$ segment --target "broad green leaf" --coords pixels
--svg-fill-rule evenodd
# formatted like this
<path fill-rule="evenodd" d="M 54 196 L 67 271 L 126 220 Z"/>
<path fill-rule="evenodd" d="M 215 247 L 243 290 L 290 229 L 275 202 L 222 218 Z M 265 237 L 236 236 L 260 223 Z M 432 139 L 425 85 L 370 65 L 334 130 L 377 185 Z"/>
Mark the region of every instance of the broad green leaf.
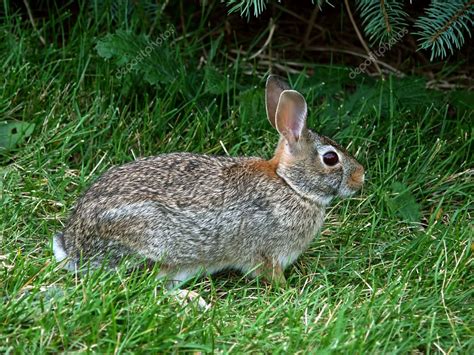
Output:
<path fill-rule="evenodd" d="M 109 59 L 113 57 L 116 53 L 116 51 L 114 45 L 114 36 L 110 34 L 97 42 L 96 49 L 99 55 L 100 56 L 106 59 Z"/>
<path fill-rule="evenodd" d="M 0 150 L 11 149 L 22 142 L 26 138 L 30 136 L 33 132 L 35 125 L 32 123 L 23 122 L 19 121 L 2 121 L 0 124 Z"/>
<path fill-rule="evenodd" d="M 119 30 L 114 34 L 110 34 L 99 40 L 96 46 L 97 53 L 103 58 L 112 60 L 119 68 L 116 71 L 115 76 L 121 80 L 125 77 L 129 78 L 129 74 L 136 75 L 153 85 L 158 84 L 165 84 L 173 82 L 177 76 L 176 63 L 176 53 L 170 50 L 170 46 L 174 32 L 166 31 L 168 37 L 160 36 L 156 38 L 150 38 L 144 35 L 138 35 L 127 31 Z"/>
<path fill-rule="evenodd" d="M 392 212 L 400 217 L 405 221 L 410 222 L 419 222 L 421 217 L 421 213 L 419 204 L 417 203 L 414 195 L 410 191 L 408 187 L 402 183 L 398 182 L 394 182 L 391 186 L 392 194 L 388 201 L 388 206 Z"/>

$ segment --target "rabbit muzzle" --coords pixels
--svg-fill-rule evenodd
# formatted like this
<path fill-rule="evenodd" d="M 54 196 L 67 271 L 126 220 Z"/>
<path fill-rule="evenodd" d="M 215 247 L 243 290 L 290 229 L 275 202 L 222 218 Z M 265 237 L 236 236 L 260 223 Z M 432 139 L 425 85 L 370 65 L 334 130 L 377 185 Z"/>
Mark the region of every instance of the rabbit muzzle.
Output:
<path fill-rule="evenodd" d="M 347 197 L 351 196 L 362 188 L 365 178 L 365 173 L 364 168 L 359 163 L 350 173 L 347 178 L 343 180 L 339 188 L 339 196 L 343 197 Z"/>

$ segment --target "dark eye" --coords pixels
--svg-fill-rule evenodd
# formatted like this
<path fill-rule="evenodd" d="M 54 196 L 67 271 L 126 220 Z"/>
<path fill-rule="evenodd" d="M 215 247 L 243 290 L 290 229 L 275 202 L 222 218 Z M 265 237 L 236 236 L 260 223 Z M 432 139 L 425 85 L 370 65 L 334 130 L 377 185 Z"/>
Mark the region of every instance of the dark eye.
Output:
<path fill-rule="evenodd" d="M 331 151 L 326 153 L 323 155 L 323 160 L 325 164 L 329 166 L 333 166 L 337 164 L 339 161 L 338 155 L 335 152 Z"/>

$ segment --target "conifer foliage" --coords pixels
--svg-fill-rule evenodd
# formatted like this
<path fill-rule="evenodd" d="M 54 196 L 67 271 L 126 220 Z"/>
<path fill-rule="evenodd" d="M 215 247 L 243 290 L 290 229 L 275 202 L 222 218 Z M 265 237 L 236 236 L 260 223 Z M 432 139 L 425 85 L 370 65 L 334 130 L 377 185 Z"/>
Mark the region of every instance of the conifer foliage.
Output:
<path fill-rule="evenodd" d="M 453 0 L 447 1 L 433 0 L 423 9 L 423 13 L 417 18 L 410 22 L 408 12 L 410 6 L 420 6 L 413 1 L 408 2 L 403 0 L 355 0 L 357 11 L 361 19 L 365 34 L 372 45 L 385 43 L 396 36 L 407 28 L 408 23 L 415 22 L 411 32 L 417 37 L 419 49 L 425 49 L 431 51 L 431 60 L 436 58 L 441 59 L 461 48 L 466 41 L 466 37 L 471 38 L 471 29 L 474 23 L 474 0 Z M 257 17 L 265 10 L 270 0 L 226 0 L 231 12 L 239 12 L 243 16 L 249 17 L 253 15 Z M 329 0 L 312 0 L 313 4 L 323 10 L 325 5 L 331 5 Z"/>
<path fill-rule="evenodd" d="M 438 57 L 444 58 L 448 51 L 454 53 L 454 48 L 459 49 L 464 45 L 466 33 L 471 38 L 470 30 L 474 23 L 474 0 L 451 0 L 449 1 L 433 1 L 431 5 L 426 11 L 425 15 L 418 18 L 414 26 L 419 30 L 417 34 L 419 37 L 420 48 L 431 50 L 431 59 Z"/>

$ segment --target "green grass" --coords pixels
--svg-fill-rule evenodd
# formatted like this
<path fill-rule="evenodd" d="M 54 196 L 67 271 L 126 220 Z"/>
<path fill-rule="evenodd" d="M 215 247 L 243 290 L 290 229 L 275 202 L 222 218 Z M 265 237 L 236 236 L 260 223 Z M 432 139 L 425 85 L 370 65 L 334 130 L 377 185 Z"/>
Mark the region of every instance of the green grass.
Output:
<path fill-rule="evenodd" d="M 351 200 L 337 201 L 330 210 L 324 228 L 306 253 L 286 271 L 289 287 L 279 290 L 234 273 L 225 273 L 192 281 L 187 288 L 199 292 L 213 307 L 205 313 L 192 304 L 185 307 L 167 296 L 151 272 L 96 272 L 80 279 L 60 269 L 52 257 L 51 236 L 62 227 L 76 199 L 98 176 L 112 166 L 144 156 L 173 151 L 187 151 L 216 154 L 271 156 L 278 137 L 266 121 L 263 99 L 264 73 L 257 70 L 245 57 L 231 61 L 217 35 L 210 35 L 205 15 L 186 24 L 186 33 L 177 33 L 162 49 L 172 60 L 174 81 L 167 81 L 165 62 L 145 63 L 125 79 L 116 79 L 117 56 L 108 61 L 98 55 L 95 45 L 118 28 L 128 28 L 137 33 L 149 33 L 145 23 L 113 17 L 110 13 L 84 8 L 76 19 L 59 9 L 40 27 L 48 44 L 43 48 L 30 24 L 5 6 L 1 25 L 0 63 L 2 75 L 0 121 L 13 120 L 35 123 L 34 133 L 14 148 L 1 152 L 0 267 L 0 351 L 9 353 L 77 351 L 112 352 L 178 351 L 281 352 L 371 352 L 472 353 L 474 349 L 473 234 L 473 109 L 465 93 L 442 93 L 425 90 L 423 79 L 409 77 L 378 82 L 368 78 L 348 79 L 349 68 L 307 64 L 316 74 L 308 79 L 303 73 L 288 78 L 305 95 L 310 106 L 309 126 L 347 146 L 367 169 L 368 181 L 362 193 Z M 159 15 L 150 38 L 156 38 L 168 23 L 179 23 L 178 17 Z M 147 82 L 145 73 L 156 64 L 157 75 Z M 207 56 L 207 64 L 200 66 L 200 56 Z"/>

